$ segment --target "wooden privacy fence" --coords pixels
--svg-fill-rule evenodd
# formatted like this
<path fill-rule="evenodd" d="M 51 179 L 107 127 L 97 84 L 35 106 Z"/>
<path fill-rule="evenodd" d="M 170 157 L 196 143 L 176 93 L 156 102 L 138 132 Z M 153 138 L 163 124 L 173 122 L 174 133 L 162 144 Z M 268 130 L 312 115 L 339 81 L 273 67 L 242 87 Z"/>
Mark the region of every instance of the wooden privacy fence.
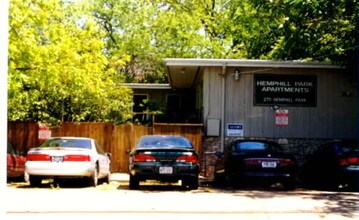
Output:
<path fill-rule="evenodd" d="M 96 139 L 105 151 L 112 153 L 111 166 L 112 172 L 127 172 L 128 168 L 128 152 L 136 143 L 139 137 L 148 134 L 158 134 L 181 135 L 188 138 L 193 144 L 198 152 L 202 155 L 202 124 L 182 124 L 160 123 L 154 123 L 153 126 L 137 125 L 133 124 L 115 125 L 112 123 L 76 123 L 64 122 L 59 127 L 51 129 L 51 137 L 62 136 L 67 136 L 88 137 Z M 26 153 L 29 148 L 38 146 L 40 143 L 38 136 L 39 127 L 37 123 L 33 122 L 19 122 L 8 122 L 8 140 L 14 147 L 18 151 Z"/>

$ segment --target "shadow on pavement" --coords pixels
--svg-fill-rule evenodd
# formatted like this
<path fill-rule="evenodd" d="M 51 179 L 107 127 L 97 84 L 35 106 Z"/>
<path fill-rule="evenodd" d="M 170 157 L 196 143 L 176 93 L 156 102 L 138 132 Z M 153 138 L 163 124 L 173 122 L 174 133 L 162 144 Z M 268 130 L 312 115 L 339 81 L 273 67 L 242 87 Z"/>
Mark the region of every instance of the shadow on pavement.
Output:
<path fill-rule="evenodd" d="M 318 210 L 322 215 L 335 213 L 344 217 L 352 218 L 359 215 L 359 192 L 355 191 L 346 191 L 342 190 L 338 191 L 314 190 L 308 189 L 304 189 L 300 186 L 293 190 L 288 190 L 284 189 L 279 185 L 259 185 L 248 187 L 216 187 L 210 182 L 201 182 L 199 189 L 195 190 L 188 190 L 184 189 L 178 184 L 163 184 L 150 182 L 141 183 L 141 184 L 138 190 L 135 191 L 146 193 L 159 193 L 171 191 L 176 191 L 195 194 L 202 193 L 209 193 L 228 194 L 231 196 L 242 197 L 246 197 L 254 199 L 268 199 L 268 203 L 273 198 L 286 198 L 293 197 L 302 199 L 303 201 L 308 200 L 320 201 L 320 202 L 325 205 Z M 69 179 L 63 182 L 45 181 L 39 188 L 59 189 L 64 188 L 84 188 L 88 187 L 84 181 Z M 118 178 L 111 179 L 111 183 L 108 185 L 104 184 L 103 187 L 109 187 L 115 190 L 129 190 L 128 179 L 125 175 Z M 28 183 L 22 182 L 12 182 L 7 184 L 12 187 L 21 188 L 32 188 Z M 99 185 L 98 189 L 102 189 L 100 185 Z"/>
<path fill-rule="evenodd" d="M 359 193 L 357 190 L 347 189 L 341 189 L 336 191 L 332 190 L 333 191 L 320 190 L 316 189 L 316 190 L 305 189 L 298 187 L 293 190 L 288 190 L 284 189 L 280 186 L 276 185 L 270 185 L 272 186 L 256 184 L 256 186 L 246 187 L 223 187 L 205 186 L 213 189 L 217 192 L 224 193 L 229 193 L 235 196 L 243 196 L 248 197 L 254 199 L 268 199 L 284 197 L 283 198 L 293 197 L 311 200 L 321 201 L 326 205 L 319 211 L 325 215 L 326 214 L 336 213 L 342 216 L 351 218 L 355 217 L 359 215 Z"/>

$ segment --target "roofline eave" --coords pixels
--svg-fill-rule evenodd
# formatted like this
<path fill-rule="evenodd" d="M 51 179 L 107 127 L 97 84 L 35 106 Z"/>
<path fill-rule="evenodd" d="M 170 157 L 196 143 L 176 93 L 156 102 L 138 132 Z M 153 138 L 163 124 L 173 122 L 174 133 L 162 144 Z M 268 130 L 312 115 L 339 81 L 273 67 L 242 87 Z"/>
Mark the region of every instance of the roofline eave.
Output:
<path fill-rule="evenodd" d="M 225 66 L 230 67 L 260 67 L 269 68 L 267 67 L 276 68 L 315 68 L 336 69 L 340 69 L 344 68 L 344 67 L 327 62 L 302 61 L 284 61 L 262 60 L 256 60 L 234 59 L 208 59 L 186 58 L 165 58 L 164 61 L 167 66 L 193 66 L 222 67 L 225 63 Z"/>

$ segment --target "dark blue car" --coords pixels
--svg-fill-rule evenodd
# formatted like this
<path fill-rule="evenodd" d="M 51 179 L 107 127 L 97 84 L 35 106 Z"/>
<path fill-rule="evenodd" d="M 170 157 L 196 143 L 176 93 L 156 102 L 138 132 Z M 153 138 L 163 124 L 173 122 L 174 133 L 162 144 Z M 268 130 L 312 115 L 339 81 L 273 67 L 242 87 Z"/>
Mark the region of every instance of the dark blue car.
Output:
<path fill-rule="evenodd" d="M 297 164 L 294 156 L 284 152 L 281 146 L 274 142 L 262 140 L 244 140 L 240 139 L 232 142 L 227 146 L 225 147 L 224 152 L 217 153 L 218 158 L 217 158 L 215 166 L 215 185 L 245 186 L 250 187 L 265 183 L 269 185 L 280 183 L 284 188 L 291 189 L 295 187 L 296 181 Z"/>
<path fill-rule="evenodd" d="M 145 135 L 140 138 L 136 146 L 132 150 L 129 155 L 129 189 L 138 189 L 141 181 L 151 180 L 155 180 L 163 182 L 177 182 L 181 180 L 182 187 L 189 189 L 198 189 L 199 165 L 199 156 L 190 141 L 186 138 L 181 136 L 167 135 Z"/>
<path fill-rule="evenodd" d="M 330 141 L 318 147 L 318 149 L 312 154 L 307 157 L 303 166 L 302 176 L 303 180 L 303 184 L 305 188 L 332 190 L 338 190 L 353 189 L 358 190 L 359 186 L 359 147 L 356 140 L 338 140 L 334 141 Z"/>

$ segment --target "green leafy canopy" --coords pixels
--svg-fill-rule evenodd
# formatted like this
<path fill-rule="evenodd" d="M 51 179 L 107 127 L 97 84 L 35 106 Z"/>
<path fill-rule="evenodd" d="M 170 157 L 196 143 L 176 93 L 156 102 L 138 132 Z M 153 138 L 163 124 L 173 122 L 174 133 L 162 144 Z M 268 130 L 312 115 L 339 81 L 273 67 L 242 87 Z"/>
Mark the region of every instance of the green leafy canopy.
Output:
<path fill-rule="evenodd" d="M 109 67 L 107 58 L 104 54 L 104 44 L 103 40 L 104 34 L 98 27 L 97 23 L 74 4 L 53 0 L 41 0 L 37 1 L 25 0 L 11 0 L 10 11 L 9 75 L 8 112 L 9 120 L 31 120 L 55 123 L 62 121 L 109 121 L 122 122 L 127 120 L 130 116 L 131 102 L 131 90 L 117 86 L 119 82 L 113 80 L 113 76 L 116 71 Z"/>

